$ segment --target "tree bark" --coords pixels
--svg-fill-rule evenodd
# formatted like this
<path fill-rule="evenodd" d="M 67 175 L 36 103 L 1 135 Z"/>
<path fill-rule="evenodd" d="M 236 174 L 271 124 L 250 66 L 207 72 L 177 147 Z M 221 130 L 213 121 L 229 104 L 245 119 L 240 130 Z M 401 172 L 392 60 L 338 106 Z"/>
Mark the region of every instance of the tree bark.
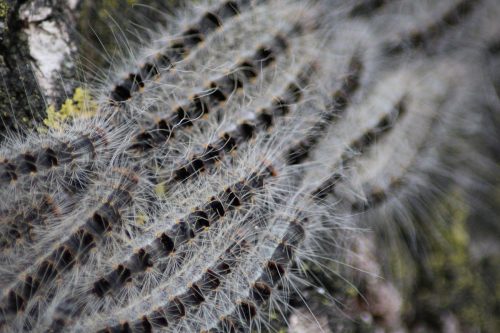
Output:
<path fill-rule="evenodd" d="M 76 20 L 75 11 L 79 0 L 66 1 L 62 0 L 0 0 L 0 73 L 1 77 L 0 88 L 0 133 L 5 133 L 10 131 L 19 132 L 20 128 L 33 127 L 43 119 L 47 105 L 56 105 L 64 99 L 67 94 L 71 94 L 75 69 L 73 60 L 77 50 L 75 46 L 75 28 Z"/>

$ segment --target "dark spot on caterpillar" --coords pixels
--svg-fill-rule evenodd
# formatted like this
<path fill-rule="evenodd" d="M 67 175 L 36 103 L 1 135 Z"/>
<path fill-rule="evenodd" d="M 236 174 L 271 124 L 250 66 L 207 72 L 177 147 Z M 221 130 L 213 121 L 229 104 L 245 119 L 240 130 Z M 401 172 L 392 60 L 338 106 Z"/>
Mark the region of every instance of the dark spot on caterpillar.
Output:
<path fill-rule="evenodd" d="M 153 267 L 153 262 L 151 256 L 145 249 L 141 248 L 138 252 L 133 255 L 129 262 L 128 267 L 133 273 L 144 271 L 148 268 Z"/>
<path fill-rule="evenodd" d="M 229 264 L 231 264 L 241 256 L 244 252 L 244 251 L 248 249 L 248 243 L 244 240 L 239 242 L 234 242 L 225 252 L 225 262 Z"/>
<path fill-rule="evenodd" d="M 156 125 L 157 131 L 159 135 L 163 138 L 167 138 L 170 137 L 171 133 L 171 127 L 169 123 L 166 120 L 162 119 L 158 121 L 158 122 Z"/>
<path fill-rule="evenodd" d="M 102 235 L 106 232 L 110 230 L 111 230 L 111 224 L 109 220 L 108 219 L 97 212 L 95 212 L 92 217 L 88 220 L 87 221 L 86 226 L 87 226 L 98 235 Z"/>
<path fill-rule="evenodd" d="M 216 265 L 216 266 L 214 269 L 217 275 L 222 276 L 229 274 L 231 272 L 231 268 L 230 265 L 223 261 Z"/>
<path fill-rule="evenodd" d="M 39 153 L 37 159 L 37 164 L 47 169 L 58 165 L 58 160 L 55 152 L 51 148 L 47 148 L 40 152 Z"/>
<path fill-rule="evenodd" d="M 352 202 L 351 209 L 354 212 L 361 212 L 365 210 L 367 206 L 367 204 L 363 202 L 359 201 L 357 201 L 353 203 Z"/>
<path fill-rule="evenodd" d="M 274 98 L 274 99 L 271 106 L 271 111 L 273 115 L 278 116 L 283 116 L 289 113 L 289 106 L 287 102 L 278 96 L 277 98 Z"/>
<path fill-rule="evenodd" d="M 271 260 L 279 264 L 283 265 L 287 265 L 292 258 L 294 253 L 294 248 L 290 245 L 283 242 L 278 244 L 272 255 Z"/>
<path fill-rule="evenodd" d="M 109 202 L 117 209 L 124 207 L 132 201 L 132 194 L 127 188 L 130 187 L 128 184 L 122 184 L 120 185 L 126 188 L 116 188 L 113 192 L 109 195 L 108 199 L 108 203 Z"/>
<path fill-rule="evenodd" d="M 308 84 L 310 80 L 312 75 L 316 72 L 318 67 L 317 63 L 313 62 L 308 63 L 305 67 L 303 67 L 299 73 L 296 79 L 297 84 L 300 86 L 304 86 Z"/>
<path fill-rule="evenodd" d="M 222 5 L 217 11 L 217 12 L 222 20 L 233 17 L 234 16 L 239 14 L 239 9 L 237 3 L 234 1 L 228 1 Z"/>
<path fill-rule="evenodd" d="M 59 269 L 64 270 L 70 268 L 74 263 L 75 258 L 70 249 L 65 246 L 59 246 L 52 255 L 52 257 L 54 261 Z"/>
<path fill-rule="evenodd" d="M 212 103 L 212 105 L 217 105 L 227 99 L 226 95 L 219 89 L 216 82 L 211 82 L 210 85 L 210 90 L 207 96 Z"/>
<path fill-rule="evenodd" d="M 212 145 L 209 144 L 204 151 L 201 157 L 201 158 L 205 164 L 209 164 L 214 163 L 217 159 L 219 155 L 220 151 L 220 149 L 218 149 Z"/>
<path fill-rule="evenodd" d="M 187 169 L 186 167 L 182 167 L 175 170 L 173 175 L 173 179 L 178 182 L 181 182 L 189 178 L 190 174 Z"/>
<path fill-rule="evenodd" d="M 204 297 L 202 292 L 198 286 L 197 284 L 192 284 L 184 294 L 180 296 L 179 297 L 182 303 L 187 306 L 195 306 L 199 305 L 205 301 L 205 297 Z"/>
<path fill-rule="evenodd" d="M 38 289 L 40 285 L 40 281 L 36 279 L 29 275 L 28 275 L 23 283 L 21 290 L 22 290 L 22 297 L 26 299 L 31 299 Z"/>
<path fill-rule="evenodd" d="M 36 276 L 38 280 L 43 281 L 45 282 L 50 281 L 56 277 L 59 273 L 53 262 L 52 262 L 48 260 L 44 260 L 40 265 L 36 273 Z"/>
<path fill-rule="evenodd" d="M 292 28 L 290 29 L 289 34 L 292 35 L 298 35 L 304 32 L 304 27 L 301 23 L 297 22 L 295 23 L 294 23 Z"/>
<path fill-rule="evenodd" d="M 349 101 L 348 100 L 347 94 L 342 90 L 337 90 L 333 95 L 332 99 L 333 99 L 332 107 L 331 110 L 333 114 L 338 114 L 346 109 L 347 106 Z"/>
<path fill-rule="evenodd" d="M 110 332 L 113 333 L 132 333 L 132 331 L 128 322 L 124 322 L 120 324 L 113 327 L 111 327 Z"/>
<path fill-rule="evenodd" d="M 25 300 L 13 290 L 10 290 L 7 297 L 7 306 L 6 310 L 10 312 L 19 312 L 24 310 L 25 306 Z"/>
<path fill-rule="evenodd" d="M 316 200 L 320 200 L 325 198 L 328 194 L 333 192 L 336 184 L 342 177 L 339 173 L 335 173 L 317 187 L 311 194 L 314 198 Z"/>
<path fill-rule="evenodd" d="M 154 76 L 158 75 L 159 73 L 159 68 L 163 68 L 168 69 L 172 68 L 174 65 L 171 59 L 168 55 L 160 53 L 159 53 L 155 55 L 154 60 L 155 67 L 156 71 L 155 70 Z"/>
<path fill-rule="evenodd" d="M 257 281 L 252 285 L 250 294 L 250 298 L 257 302 L 257 303 L 261 303 L 267 301 L 271 295 L 272 291 L 272 289 L 269 285 L 262 281 Z"/>
<path fill-rule="evenodd" d="M 443 20 L 442 18 L 443 25 L 447 25 L 452 26 L 457 25 L 463 17 L 467 15 L 472 11 L 474 7 L 473 6 L 474 2 L 477 2 L 477 0 L 466 0 L 459 2 L 457 5 L 444 15 Z"/>
<path fill-rule="evenodd" d="M 92 166 L 88 165 L 83 166 L 73 174 L 69 174 L 64 177 L 64 190 L 72 194 L 80 193 L 85 190 L 92 180 L 90 176 Z"/>
<path fill-rule="evenodd" d="M 175 109 L 175 110 L 173 114 L 173 122 L 179 126 L 191 126 L 192 124 L 184 108 L 185 107 L 180 106 Z"/>
<path fill-rule="evenodd" d="M 176 297 L 172 300 L 166 305 L 164 309 L 166 315 L 168 319 L 174 321 L 179 320 L 185 316 L 186 312 L 184 304 L 181 302 L 179 298 Z"/>
<path fill-rule="evenodd" d="M 101 278 L 96 282 L 94 283 L 92 291 L 94 293 L 99 297 L 101 298 L 111 289 L 111 285 L 110 284 L 106 279 L 107 278 Z"/>
<path fill-rule="evenodd" d="M 142 333 L 151 333 L 153 332 L 153 328 L 147 317 L 148 316 L 143 316 L 141 319 L 134 324 L 133 332 Z"/>
<path fill-rule="evenodd" d="M 122 85 L 117 85 L 112 91 L 110 98 L 111 98 L 112 102 L 123 102 L 131 98 L 131 91 L 124 86 Z"/>
<path fill-rule="evenodd" d="M 383 117 L 380 121 L 377 126 L 377 129 L 380 129 L 381 131 L 385 130 L 391 125 L 391 121 L 390 117 Z"/>
<path fill-rule="evenodd" d="M 127 321 L 126 321 L 122 323 L 114 326 L 110 328 L 105 329 L 104 332 L 115 333 L 132 333 L 131 327 Z"/>
<path fill-rule="evenodd" d="M 144 83 L 141 74 L 130 73 L 126 79 L 120 84 L 131 92 L 135 92 L 139 90 L 140 88 L 144 87 Z"/>
<path fill-rule="evenodd" d="M 279 282 L 284 275 L 285 273 L 285 269 L 283 265 L 279 263 L 272 261 L 268 261 L 266 265 L 262 279 L 266 282 L 273 286 L 278 282 Z"/>
<path fill-rule="evenodd" d="M 150 63 L 146 63 L 140 67 L 140 74 L 143 79 L 145 80 L 154 76 L 158 75 L 159 73 L 157 68 L 154 64 Z M 167 58 L 166 55 L 165 58 Z"/>
<path fill-rule="evenodd" d="M 211 214 L 208 216 L 210 216 L 210 220 L 215 220 L 225 215 L 225 211 L 222 203 L 214 198 L 211 198 L 211 200 L 204 209 L 205 210 L 209 210 Z"/>
<path fill-rule="evenodd" d="M 186 56 L 189 51 L 189 49 L 188 49 L 183 41 L 177 41 L 170 45 L 170 47 L 166 54 L 169 59 L 173 62 L 176 62 L 181 60 Z"/>
<path fill-rule="evenodd" d="M 234 191 L 240 199 L 240 200 L 244 201 L 248 199 L 252 194 L 252 188 L 248 186 L 245 182 L 246 181 L 240 181 L 235 184 L 232 187 Z"/>
<path fill-rule="evenodd" d="M 64 328 L 67 324 L 65 320 L 62 318 L 55 318 L 51 324 L 49 332 L 62 332 Z"/>
<path fill-rule="evenodd" d="M 272 63 L 275 60 L 275 56 L 273 51 L 272 48 L 265 46 L 261 46 L 263 47 L 258 48 L 254 56 L 253 57 L 253 61 L 259 63 L 259 66 L 266 67 Z"/>
<path fill-rule="evenodd" d="M 152 324 L 152 325 L 162 327 L 168 327 L 169 324 L 167 318 L 166 318 L 163 310 L 156 310 L 150 315 L 149 319 Z"/>
<path fill-rule="evenodd" d="M 201 210 L 197 210 L 190 214 L 189 215 L 187 220 L 194 228 L 195 232 L 198 232 L 210 226 L 210 222 L 208 218 L 208 216 L 205 212 Z"/>
<path fill-rule="evenodd" d="M 247 185 L 252 188 L 255 189 L 261 188 L 262 187 L 264 183 L 264 179 L 263 175 L 256 172 L 252 173 L 247 182 Z"/>
<path fill-rule="evenodd" d="M 230 73 L 212 82 L 213 85 L 217 86 L 220 91 L 224 94 L 226 95 L 230 95 L 232 93 L 236 90 L 243 87 L 243 83 L 238 77 L 235 73 Z"/>
<path fill-rule="evenodd" d="M 386 201 L 388 197 L 388 193 L 386 191 L 382 190 L 376 190 L 378 191 L 373 191 L 367 196 L 366 201 L 367 202 L 358 201 L 352 204 L 352 210 L 356 212 L 360 212 L 366 209 L 366 208 L 375 207 Z"/>
<path fill-rule="evenodd" d="M 135 139 L 135 143 L 132 144 L 131 149 L 135 150 L 144 151 L 145 151 L 152 148 L 153 137 L 149 131 L 144 131 L 136 136 Z"/>
<path fill-rule="evenodd" d="M 300 220 L 301 221 L 294 221 L 290 223 L 285 234 L 282 238 L 282 242 L 291 246 L 296 247 L 304 240 L 305 236 L 305 230 L 302 225 L 302 224 L 306 222 L 305 218 Z"/>
<path fill-rule="evenodd" d="M 257 119 L 258 126 L 259 126 L 264 129 L 269 129 L 272 125 L 273 127 L 273 117 L 269 112 L 267 109 L 265 109 L 258 112 L 257 116 L 256 120 Z"/>
<path fill-rule="evenodd" d="M 59 209 L 54 199 L 51 195 L 44 195 L 43 199 L 40 204 L 38 210 L 35 215 L 37 215 L 42 214 L 39 212 L 45 212 L 50 213 L 56 215 L 58 215 L 59 211 Z"/>
<path fill-rule="evenodd" d="M 204 15 L 198 24 L 200 31 L 201 31 L 206 34 L 216 29 L 221 26 L 222 26 L 222 22 L 221 21 L 214 13 L 208 12 L 204 14 Z"/>
<path fill-rule="evenodd" d="M 56 148 L 57 158 L 60 164 L 65 164 L 70 162 L 74 159 L 73 152 L 73 147 L 68 143 L 64 143 L 60 145 L 60 146 Z"/>
<path fill-rule="evenodd" d="M 13 164 L 9 163 L 2 163 L 0 166 L 1 167 L 0 172 L 0 181 L 3 183 L 9 183 L 18 179 L 16 172 L 15 173 L 16 168 Z"/>
<path fill-rule="evenodd" d="M 350 11 L 350 17 L 358 17 L 363 16 L 367 17 L 371 15 L 377 10 L 384 6 L 390 0 L 365 0 L 365 1 L 358 4 Z"/>
<path fill-rule="evenodd" d="M 35 157 L 33 155 L 29 154 L 23 154 L 18 157 L 17 162 L 17 171 L 22 174 L 36 173 L 37 172 L 36 161 Z"/>
<path fill-rule="evenodd" d="M 113 205 L 108 201 L 99 207 L 97 211 L 94 214 L 91 223 L 95 224 L 94 228 L 98 231 L 98 234 L 102 234 L 104 232 L 111 230 L 112 225 L 118 225 L 121 219 L 121 216 L 117 209 L 118 206 Z"/>
<path fill-rule="evenodd" d="M 111 272 L 109 277 L 107 280 L 113 283 L 121 285 L 125 284 L 127 282 L 131 281 L 131 273 L 130 269 L 129 269 L 123 265 L 118 265 L 118 267 L 112 272 Z"/>
<path fill-rule="evenodd" d="M 160 244 L 161 244 L 161 248 L 164 252 L 167 256 L 168 255 L 173 252 L 173 251 L 175 247 L 174 241 L 166 234 L 164 233 L 162 233 L 160 237 L 154 241 Z"/>
<path fill-rule="evenodd" d="M 192 28 L 190 29 L 189 29 L 183 33 L 183 41 L 186 46 L 191 47 L 192 47 L 200 43 L 203 39 L 199 30 Z"/>
<path fill-rule="evenodd" d="M 151 324 L 146 316 L 142 316 L 142 318 L 136 320 L 132 323 L 130 323 L 131 331 L 131 332 L 136 333 L 152 333 L 153 329 L 152 324 Z"/>
<path fill-rule="evenodd" d="M 418 31 L 414 31 L 410 33 L 406 41 L 408 45 L 412 48 L 417 48 L 424 45 L 425 41 L 425 36 L 420 32 Z"/>
<path fill-rule="evenodd" d="M 195 235 L 193 231 L 186 222 L 182 221 L 180 221 L 172 226 L 171 230 L 167 231 L 167 232 L 174 243 L 174 247 L 177 247 L 182 244 L 191 239 L 194 238 Z"/>
<path fill-rule="evenodd" d="M 247 79 L 251 79 L 257 77 L 258 73 L 257 69 L 256 68 L 252 63 L 248 61 L 244 61 L 236 67 L 235 71 L 236 73 L 240 73 Z"/>
<path fill-rule="evenodd" d="M 220 143 L 220 148 L 228 152 L 233 150 L 236 146 L 236 141 L 234 137 L 233 137 L 228 133 L 224 133 L 219 143 Z"/>
<path fill-rule="evenodd" d="M 248 322 L 257 315 L 257 310 L 256 306 L 252 303 L 248 301 L 242 301 L 238 306 L 238 310 L 237 310 L 239 314 L 244 321 Z"/>
<path fill-rule="evenodd" d="M 355 56 L 351 60 L 349 67 L 349 75 L 347 76 L 341 89 L 346 95 L 351 95 L 359 88 L 359 84 L 360 74 L 363 68 L 363 64 L 359 58 Z"/>
<path fill-rule="evenodd" d="M 186 112 L 190 120 L 194 120 L 199 118 L 206 113 L 209 113 L 209 109 L 206 103 L 204 102 L 203 97 L 196 95 L 195 94 L 192 101 L 189 105 Z M 207 96 L 210 98 L 211 94 Z"/>
<path fill-rule="evenodd" d="M 8 229 L 8 237 L 9 235 L 11 239 L 16 240 L 21 238 L 21 234 L 18 229 L 18 227 L 14 225 Z"/>
<path fill-rule="evenodd" d="M 197 282 L 201 290 L 214 290 L 219 286 L 221 282 L 216 273 L 212 270 L 208 269 L 202 276 L 198 282 Z"/>
<path fill-rule="evenodd" d="M 281 35 L 282 34 L 277 34 L 274 38 L 272 43 L 274 47 L 275 48 L 280 52 L 282 52 L 286 50 L 289 46 L 285 36 Z"/>
<path fill-rule="evenodd" d="M 255 131 L 255 127 L 254 125 L 247 122 L 245 122 L 240 124 L 239 124 L 237 128 L 238 136 L 242 141 L 246 141 L 253 137 Z"/>
<path fill-rule="evenodd" d="M 309 152 L 318 139 L 314 138 L 309 139 L 311 140 L 304 140 L 300 142 L 292 148 L 287 151 L 286 155 L 286 159 L 288 164 L 293 165 L 301 163 L 304 159 L 306 159 L 309 154 Z"/>
<path fill-rule="evenodd" d="M 285 101 L 289 104 L 293 104 L 299 102 L 302 96 L 302 91 L 300 87 L 295 83 L 290 83 L 287 87 L 285 92 L 282 98 Z"/>
<path fill-rule="evenodd" d="M 95 243 L 94 236 L 82 229 L 79 229 L 76 233 L 72 235 L 66 244 L 71 250 L 75 253 L 85 254 L 87 252 L 96 245 Z"/>
<path fill-rule="evenodd" d="M 221 331 L 224 332 L 231 333 L 235 333 L 240 331 L 240 327 L 232 320 L 230 318 L 224 317 L 225 318 L 221 318 L 220 327 L 221 325 Z M 218 332 L 220 331 L 215 331 Z"/>
<path fill-rule="evenodd" d="M 237 207 L 241 205 L 241 202 L 237 195 L 229 188 L 225 190 L 224 197 L 226 205 L 230 208 L 232 208 Z"/>
<path fill-rule="evenodd" d="M 358 151 L 358 152 L 362 152 L 367 148 L 375 141 L 376 137 L 376 135 L 373 129 L 369 130 L 351 144 L 352 149 Z"/>

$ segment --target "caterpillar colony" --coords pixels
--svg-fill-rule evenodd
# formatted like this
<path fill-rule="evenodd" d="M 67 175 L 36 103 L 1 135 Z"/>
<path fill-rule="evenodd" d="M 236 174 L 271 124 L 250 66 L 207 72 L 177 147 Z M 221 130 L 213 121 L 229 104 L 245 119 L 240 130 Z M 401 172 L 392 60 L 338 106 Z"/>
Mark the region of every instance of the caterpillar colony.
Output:
<path fill-rule="evenodd" d="M 497 63 L 500 38 L 500 4 L 494 0 L 454 0 L 432 1 L 394 0 L 315 0 L 205 0 L 186 2 L 168 17 L 169 26 L 148 29 L 141 43 L 127 45 L 106 71 L 97 72 L 87 87 L 94 105 L 92 116 L 75 116 L 60 126 L 18 135 L 6 134 L 0 149 L 0 332 L 251 332 L 278 331 L 272 323 L 279 316 L 286 323 L 298 300 L 307 305 L 304 289 L 315 284 L 307 272 L 312 264 L 326 269 L 330 263 L 344 263 L 353 242 L 370 229 L 394 229 L 395 215 L 403 216 L 412 204 L 425 211 L 425 201 L 417 203 L 414 196 L 439 191 L 445 183 L 467 188 L 481 185 L 483 169 L 494 165 L 478 143 L 495 140 L 484 132 L 484 108 L 500 110 L 493 82 L 500 77 L 500 66 L 485 67 L 488 62 Z M 344 276 L 333 269 L 325 273 L 340 280 Z"/>

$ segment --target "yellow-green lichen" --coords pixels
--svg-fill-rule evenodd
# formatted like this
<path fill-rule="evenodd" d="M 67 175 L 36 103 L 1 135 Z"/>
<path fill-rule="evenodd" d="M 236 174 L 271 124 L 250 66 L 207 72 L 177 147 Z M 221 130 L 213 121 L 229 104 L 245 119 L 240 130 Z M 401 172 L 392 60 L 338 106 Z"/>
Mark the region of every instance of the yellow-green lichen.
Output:
<path fill-rule="evenodd" d="M 80 87 L 75 89 L 73 97 L 66 100 L 58 111 L 53 104 L 46 109 L 47 116 L 43 122 L 48 128 L 61 129 L 67 121 L 76 118 L 81 118 L 92 117 L 95 113 L 97 106 L 95 102 L 91 98 L 88 91 Z"/>
<path fill-rule="evenodd" d="M 137 215 L 135 220 L 137 225 L 141 225 L 141 226 L 145 224 L 148 220 L 148 216 L 144 213 L 143 214 L 142 212 Z"/>
<path fill-rule="evenodd" d="M 155 192 L 158 197 L 164 197 L 166 193 L 166 190 L 165 183 L 163 182 L 159 183 L 155 186 Z"/>
<path fill-rule="evenodd" d="M 0 1 L 0 18 L 3 18 L 7 16 L 9 8 L 9 6 L 5 1 L 1 0 Z"/>
<path fill-rule="evenodd" d="M 492 318 L 492 311 L 496 302 L 494 294 L 486 286 L 483 279 L 470 255 L 470 238 L 467 226 L 470 216 L 469 208 L 461 191 L 453 190 L 438 201 L 428 222 L 437 237 L 427 238 L 429 250 L 427 254 L 421 258 L 418 284 L 410 301 L 409 308 L 420 309 L 420 317 L 426 321 L 441 320 L 446 313 L 452 313 L 458 320 L 463 329 L 479 329 L 486 332 L 495 331 L 496 324 Z"/>

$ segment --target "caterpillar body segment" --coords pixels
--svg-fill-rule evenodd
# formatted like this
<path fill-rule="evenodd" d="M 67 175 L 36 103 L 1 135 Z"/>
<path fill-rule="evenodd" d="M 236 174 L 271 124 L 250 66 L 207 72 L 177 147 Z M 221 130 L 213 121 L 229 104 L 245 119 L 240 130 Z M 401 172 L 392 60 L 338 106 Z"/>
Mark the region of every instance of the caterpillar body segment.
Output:
<path fill-rule="evenodd" d="M 115 105 L 129 100 L 133 94 L 144 88 L 146 84 L 155 79 L 160 75 L 173 69 L 177 63 L 183 60 L 193 51 L 197 49 L 204 40 L 214 34 L 232 20 L 236 19 L 243 12 L 250 10 L 252 6 L 251 1 L 227 1 L 207 6 L 205 9 L 199 8 L 198 12 L 195 16 L 194 22 L 184 22 L 185 28 L 177 27 L 172 29 L 181 31 L 172 34 L 174 35 L 167 44 L 163 41 L 158 43 L 156 54 L 145 59 L 141 63 L 138 69 L 129 72 L 122 81 L 116 84 L 112 89 L 109 95 L 110 102 Z"/>
<path fill-rule="evenodd" d="M 141 201 L 141 193 L 147 194 L 148 183 L 147 178 L 142 178 L 133 171 L 125 168 L 113 168 L 109 173 L 108 184 L 103 184 L 95 189 L 99 195 L 91 202 L 87 202 L 88 207 L 84 207 L 71 218 L 45 227 L 46 231 L 44 236 L 37 243 L 28 245 L 32 252 L 39 251 L 39 258 L 35 263 L 19 254 L 17 267 L 24 267 L 5 288 L 7 295 L 2 298 L 2 307 L 6 320 L 18 320 L 17 315 L 21 321 L 25 315 L 24 310 L 28 309 L 37 308 L 57 295 L 58 284 L 66 279 L 74 281 L 73 272 L 84 268 L 87 264 L 94 265 L 103 258 L 96 254 L 95 250 L 101 247 L 110 251 L 121 243 L 120 239 L 127 239 L 135 227 L 134 217 L 140 212 L 147 214 L 145 203 Z M 36 280 L 36 290 L 32 290 L 23 297 L 22 292 L 26 287 L 25 277 Z M 17 307 L 11 305 L 14 295 Z M 142 200 L 147 201 L 149 195 L 143 195 Z M 65 230 L 65 235 L 61 237 L 60 230 Z"/>
<path fill-rule="evenodd" d="M 261 45 L 253 45 L 254 51 L 229 67 L 226 73 L 219 75 L 212 73 L 208 79 L 183 98 L 171 88 L 169 94 L 176 94 L 171 97 L 167 95 L 167 99 L 173 99 L 171 109 L 164 110 L 165 106 L 158 107 L 153 105 L 155 112 L 149 118 L 154 120 L 155 125 L 141 125 L 150 127 L 143 130 L 136 136 L 135 143 L 131 146 L 131 150 L 147 151 L 172 139 L 181 128 L 189 127 L 204 117 L 225 117 L 232 114 L 234 109 L 242 103 L 239 99 L 247 95 L 251 96 L 256 94 L 255 89 L 275 75 L 273 70 L 265 77 L 268 67 L 277 62 L 278 66 L 286 60 L 283 53 L 288 47 L 286 39 L 287 32 L 274 34 Z M 262 75 L 265 75 L 258 81 L 254 81 Z M 294 33 L 289 29 L 287 33 Z"/>
<path fill-rule="evenodd" d="M 280 316 L 287 325 L 294 307 L 310 305 L 290 301 L 291 294 L 305 299 L 318 281 L 310 274 L 315 266 L 333 279 L 350 279 L 342 276 L 362 228 L 412 231 L 412 210 L 426 212 L 433 195 L 451 184 L 464 188 L 480 188 L 482 175 L 496 169 L 485 152 L 493 143 L 484 130 L 483 107 L 498 110 L 496 61 L 499 25 L 495 19 L 499 9 L 493 0 L 396 1 L 262 0 L 210 0 L 183 4 L 157 32 L 145 26 L 149 37 L 135 44 L 117 36 L 119 52 L 108 57 L 112 67 L 90 87 L 95 109 L 91 116 L 76 116 L 40 134 L 26 133 L 25 138 L 7 139 L 0 150 L 0 332 L 257 332 L 276 329 L 270 323 Z"/>

